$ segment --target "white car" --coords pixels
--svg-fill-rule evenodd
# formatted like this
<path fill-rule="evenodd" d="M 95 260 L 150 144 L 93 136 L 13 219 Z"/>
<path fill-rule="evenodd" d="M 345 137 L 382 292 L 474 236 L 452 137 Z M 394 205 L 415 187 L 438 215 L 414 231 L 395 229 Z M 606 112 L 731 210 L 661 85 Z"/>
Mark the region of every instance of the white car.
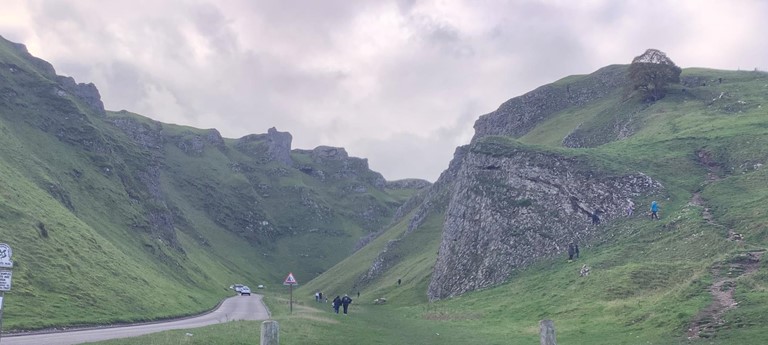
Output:
<path fill-rule="evenodd" d="M 234 284 L 232 288 L 233 288 L 235 292 L 240 293 L 243 287 L 246 287 L 242 284 Z"/>
<path fill-rule="evenodd" d="M 251 295 L 251 291 L 249 287 L 245 286 L 243 286 L 239 291 L 241 296 L 247 295 L 249 296 Z"/>

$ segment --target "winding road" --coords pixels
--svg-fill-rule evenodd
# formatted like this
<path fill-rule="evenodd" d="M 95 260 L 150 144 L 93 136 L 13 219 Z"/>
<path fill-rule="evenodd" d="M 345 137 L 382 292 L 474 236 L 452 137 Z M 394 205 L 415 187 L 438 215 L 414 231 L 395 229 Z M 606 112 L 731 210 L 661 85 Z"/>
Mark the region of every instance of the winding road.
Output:
<path fill-rule="evenodd" d="M 107 327 L 60 332 L 52 333 L 21 335 L 4 335 L 0 341 L 1 345 L 70 345 L 120 338 L 133 337 L 156 332 L 178 329 L 186 329 L 200 327 L 237 320 L 267 320 L 270 316 L 268 311 L 262 300 L 262 295 L 253 295 L 251 296 L 239 296 L 228 298 L 214 311 L 199 316 L 172 321 L 131 326 Z"/>

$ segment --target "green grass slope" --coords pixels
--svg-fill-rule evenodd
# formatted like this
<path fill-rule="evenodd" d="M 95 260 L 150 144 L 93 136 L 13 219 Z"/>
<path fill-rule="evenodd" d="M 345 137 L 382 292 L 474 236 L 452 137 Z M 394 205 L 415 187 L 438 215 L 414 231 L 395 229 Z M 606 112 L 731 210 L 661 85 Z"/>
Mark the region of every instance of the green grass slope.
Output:
<path fill-rule="evenodd" d="M 3 325 L 6 330 L 155 319 L 196 313 L 213 307 L 221 298 L 233 294 L 226 288 L 233 283 L 273 285 L 291 270 L 304 279 L 311 279 L 352 253 L 356 241 L 386 224 L 394 211 L 414 190 L 385 190 L 382 176 L 369 170 L 364 160 L 352 157 L 336 161 L 313 160 L 310 150 L 291 153 L 297 166 L 286 166 L 270 158 L 266 135 L 250 136 L 246 139 L 222 139 L 216 131 L 165 124 L 126 111 L 102 113 L 83 92 L 96 89 L 63 84 L 50 65 L 29 55 L 24 48 L 0 38 L 0 191 L 0 240 L 13 248 L 15 264 L 12 290 L 5 295 Z M 325 174 L 323 180 L 309 171 Z"/>

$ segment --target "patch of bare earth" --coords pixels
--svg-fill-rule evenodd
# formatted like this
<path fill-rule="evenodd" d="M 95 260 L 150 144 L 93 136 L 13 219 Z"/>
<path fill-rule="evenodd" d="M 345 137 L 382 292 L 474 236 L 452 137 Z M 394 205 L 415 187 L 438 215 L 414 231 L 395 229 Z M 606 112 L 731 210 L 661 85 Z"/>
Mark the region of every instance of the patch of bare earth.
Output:
<path fill-rule="evenodd" d="M 737 282 L 739 278 L 751 275 L 757 272 L 761 258 L 764 252 L 748 252 L 737 257 L 727 264 L 720 264 L 712 267 L 712 274 L 716 281 L 710 286 L 709 291 L 712 296 L 712 303 L 700 312 L 694 319 L 690 325 L 687 332 L 688 339 L 710 338 L 714 336 L 718 329 L 725 325 L 725 321 L 723 317 L 727 311 L 738 308 L 738 303 L 734 297 L 734 293 Z"/>

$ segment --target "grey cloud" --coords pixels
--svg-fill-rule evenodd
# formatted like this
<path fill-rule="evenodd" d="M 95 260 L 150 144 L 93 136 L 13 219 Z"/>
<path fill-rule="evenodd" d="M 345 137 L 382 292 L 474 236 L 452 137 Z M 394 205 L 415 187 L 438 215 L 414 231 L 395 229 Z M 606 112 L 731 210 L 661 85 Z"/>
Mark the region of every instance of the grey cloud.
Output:
<path fill-rule="evenodd" d="M 446 167 L 455 147 L 470 140 L 473 119 L 496 108 L 505 100 L 567 75 L 588 73 L 607 64 L 626 63 L 649 47 L 662 49 L 681 65 L 688 61 L 717 68 L 767 68 L 768 50 L 761 40 L 768 26 L 759 16 L 745 18 L 745 13 L 767 13 L 768 3 L 744 0 L 739 6 L 723 6 L 718 2 L 659 1 L 629 2 L 620 1 L 572 2 L 497 1 L 449 2 L 424 0 L 360 1 L 336 0 L 319 1 L 245 0 L 215 1 L 149 0 L 93 2 L 63 1 L 18 2 L 29 9 L 32 20 L 21 27 L 2 23 L 3 34 L 11 33 L 40 47 L 40 57 L 51 62 L 60 73 L 73 75 L 79 82 L 96 82 L 108 109 L 138 111 L 157 120 L 219 130 L 228 138 L 263 132 L 274 125 L 293 134 L 295 147 L 310 148 L 320 145 L 345 146 L 351 154 L 369 158 L 370 165 L 389 178 L 422 177 L 433 179 Z M 727 23 L 713 31 L 702 30 L 720 22 Z M 729 37 L 728 33 L 738 25 L 741 30 Z M 729 50 L 712 50 L 725 45 Z"/>

